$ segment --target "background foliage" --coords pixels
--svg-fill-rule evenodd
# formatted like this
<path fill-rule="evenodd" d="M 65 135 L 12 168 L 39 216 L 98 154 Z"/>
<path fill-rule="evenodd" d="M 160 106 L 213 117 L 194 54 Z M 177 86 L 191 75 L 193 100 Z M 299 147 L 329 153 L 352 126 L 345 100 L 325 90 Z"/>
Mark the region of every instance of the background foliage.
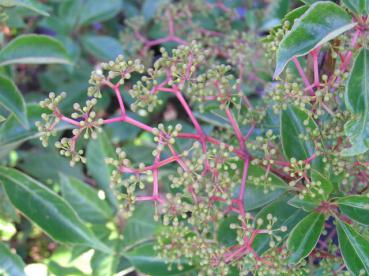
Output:
<path fill-rule="evenodd" d="M 228 1 L 112 0 L 53 0 L 47 1 L 25 0 L 0 0 L 1 15 L 0 60 L 0 275 L 136 275 L 140 273 L 151 275 L 196 275 L 200 273 L 220 275 L 236 275 L 251 272 L 257 275 L 287 274 L 296 275 L 369 275 L 369 243 L 368 238 L 369 210 L 368 185 L 369 89 L 367 31 L 368 4 L 364 1 L 295 1 L 291 0 L 263 1 L 232 0 Z M 76 103 L 82 104 L 101 91 L 104 96 L 93 105 L 98 117 L 108 118 L 118 116 L 121 108 L 113 93 L 95 83 L 99 81 L 97 72 L 104 72 L 102 62 L 113 71 L 121 58 L 133 60 L 139 57 L 147 69 L 179 45 L 186 45 L 194 40 L 203 45 L 191 44 L 190 49 L 200 49 L 207 57 L 202 62 L 201 73 L 207 72 L 206 78 L 227 82 L 236 93 L 225 102 L 207 93 L 206 87 L 194 86 L 186 95 L 204 132 L 238 147 L 238 131 L 246 135 L 238 152 L 242 156 L 245 145 L 253 157 L 253 162 L 247 159 L 247 188 L 238 211 L 233 214 L 210 214 L 213 229 L 206 229 L 207 238 L 215 240 L 216 246 L 207 244 L 209 250 L 191 258 L 183 253 L 188 247 L 179 247 L 177 251 L 166 250 L 169 239 L 185 240 L 188 246 L 196 232 L 179 232 L 155 219 L 158 215 L 157 202 L 142 202 L 130 208 L 125 201 L 129 195 L 125 188 L 111 185 L 114 168 L 104 160 L 122 159 L 117 147 L 123 148 L 134 167 L 153 159 L 152 152 L 158 149 L 152 135 L 133 125 L 96 124 L 96 139 L 80 139 L 85 156 L 70 160 L 60 155 L 57 147 L 43 147 L 41 143 L 53 145 L 63 137 L 71 135 L 74 126 L 62 119 L 52 134 L 41 130 L 36 122 L 53 116 L 56 105 L 61 115 L 76 112 Z M 185 133 L 194 133 L 198 130 L 186 116 L 186 111 L 171 93 L 162 93 L 153 99 L 142 97 L 143 90 L 127 93 L 140 78 L 133 74 L 127 78 L 122 95 L 129 117 L 154 127 L 163 122 L 163 128 L 180 123 Z M 232 159 L 225 170 L 235 171 L 230 175 L 231 183 L 224 189 L 230 198 L 242 192 L 239 183 L 246 166 Z M 172 185 L 176 166 L 164 167 L 159 174 L 160 188 L 175 195 L 180 190 Z M 201 261 L 213 254 L 225 255 L 226 268 Z M 252 247 L 245 247 L 242 242 L 249 224 L 256 236 L 251 239 Z M 174 149 L 182 153 L 193 145 L 186 140 L 179 140 Z M 48 94 L 54 106 L 49 111 L 46 103 L 38 105 Z M 241 251 L 239 255 L 228 255 L 228 248 Z M 228 73 L 235 75 L 235 79 L 223 80 Z M 236 116 L 239 129 L 229 119 Z M 64 90 L 69 94 L 63 99 L 58 97 Z M 230 68 L 214 66 L 229 63 Z M 201 99 L 209 96 L 213 103 Z M 173 223 L 176 214 L 167 219 Z M 214 156 L 220 148 L 214 147 Z"/>

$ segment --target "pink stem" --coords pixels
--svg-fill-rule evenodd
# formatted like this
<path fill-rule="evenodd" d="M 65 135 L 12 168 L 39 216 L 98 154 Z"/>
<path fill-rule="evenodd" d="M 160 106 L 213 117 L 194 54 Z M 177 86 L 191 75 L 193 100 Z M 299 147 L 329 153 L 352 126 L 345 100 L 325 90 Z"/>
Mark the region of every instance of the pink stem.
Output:
<path fill-rule="evenodd" d="M 313 90 L 311 85 L 306 75 L 301 66 L 300 62 L 299 62 L 297 57 L 293 57 L 293 61 L 298 71 L 300 76 L 302 79 L 305 85 L 305 87 L 309 89 L 310 91 L 310 95 L 313 96 L 315 95 L 314 90 Z"/>
<path fill-rule="evenodd" d="M 313 60 L 314 79 L 314 86 L 318 87 L 320 86 L 319 73 L 318 55 L 320 50 L 320 48 L 313 50 L 311 53 Z"/>
<path fill-rule="evenodd" d="M 122 97 L 119 89 L 119 85 L 117 85 L 114 87 L 114 91 L 116 96 L 117 97 L 121 112 L 122 116 L 126 114 L 126 113 Z"/>
<path fill-rule="evenodd" d="M 247 158 L 244 163 L 243 172 L 243 174 L 241 184 L 239 196 L 240 201 L 244 204 L 244 199 L 246 187 L 246 183 L 248 174 L 249 162 L 249 158 Z"/>

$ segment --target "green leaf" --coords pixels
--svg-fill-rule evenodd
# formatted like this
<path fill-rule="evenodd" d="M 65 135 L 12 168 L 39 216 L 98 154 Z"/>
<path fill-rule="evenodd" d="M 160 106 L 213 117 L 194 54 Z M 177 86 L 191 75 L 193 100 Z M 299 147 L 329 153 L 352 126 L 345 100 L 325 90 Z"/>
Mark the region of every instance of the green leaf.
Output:
<path fill-rule="evenodd" d="M 21 93 L 16 86 L 13 81 L 6 77 L 0 75 L 0 104 L 8 110 L 14 114 L 17 119 L 24 127 L 28 128 L 29 126 L 26 111 L 26 105 L 23 97 Z"/>
<path fill-rule="evenodd" d="M 59 41 L 51 37 L 43 35 L 36 35 L 32 34 L 30 35 L 21 35 L 14 39 L 3 48 L 0 52 L 0 66 L 11 64 L 54 64 L 52 63 L 71 64 L 65 48 L 63 46 Z"/>
<path fill-rule="evenodd" d="M 13 254 L 8 247 L 4 244 L 0 242 L 0 273 L 5 271 L 6 275 L 9 275 L 26 276 L 24 269 L 25 265 L 21 258 L 17 255 Z"/>
<path fill-rule="evenodd" d="M 299 7 L 293 10 L 288 13 L 287 13 L 283 19 L 283 21 L 287 21 L 291 23 L 292 25 L 295 21 L 295 20 L 299 18 L 308 10 L 309 6 L 305 5 L 300 7 Z"/>
<path fill-rule="evenodd" d="M 57 241 L 62 243 L 87 245 L 98 250 L 110 252 L 109 248 L 96 238 L 93 234 L 79 218 L 75 212 L 67 202 L 59 196 L 34 179 L 12 168 L 0 167 L 0 180 L 4 186 L 6 192 L 13 205 L 27 217 L 36 224 L 51 237 Z"/>
<path fill-rule="evenodd" d="M 0 0 L 0 6 L 6 7 L 10 8 L 11 7 L 17 6 L 29 9 L 35 12 L 45 16 L 49 16 L 49 14 L 45 9 L 46 6 L 34 0 Z"/>
<path fill-rule="evenodd" d="M 322 201 L 328 200 L 329 196 L 333 190 L 333 184 L 324 176 L 320 173 L 315 170 L 313 170 L 311 174 L 312 181 L 316 182 L 321 184 L 315 188 L 310 190 L 314 193 L 313 194 L 309 193 L 305 194 L 303 200 L 296 196 L 289 201 L 288 202 L 289 204 L 298 208 L 302 208 L 306 211 L 311 211 L 318 206 L 319 206 Z"/>
<path fill-rule="evenodd" d="M 237 230 L 235 229 L 231 229 L 230 226 L 232 224 L 240 225 L 240 220 L 234 215 L 226 217 L 219 223 L 219 226 L 217 232 L 217 240 L 222 244 L 227 246 L 228 247 L 235 245 L 238 243 L 237 238 Z"/>
<path fill-rule="evenodd" d="M 296 264 L 300 262 L 304 258 L 310 254 L 310 253 L 315 247 L 318 241 L 322 231 L 324 227 L 325 218 L 323 214 L 312 212 L 297 224 L 292 230 L 288 238 L 287 243 L 287 247 L 291 253 L 289 260 L 289 264 Z"/>
<path fill-rule="evenodd" d="M 274 75 L 275 77 L 280 75 L 286 65 L 292 58 L 305 55 L 314 49 L 333 39 L 343 33 L 353 28 L 357 24 L 352 22 L 352 18 L 346 11 L 334 3 L 326 1 L 323 1 L 312 4 L 304 15 L 296 21 L 292 28 L 286 35 L 281 42 L 277 51 L 277 60 L 276 69 Z"/>
<path fill-rule="evenodd" d="M 352 273 L 354 275 L 362 275 L 369 274 L 369 241 L 362 236 L 358 233 L 349 225 L 341 221 L 337 221 L 337 230 L 339 245 L 343 259 L 347 267 Z"/>
<path fill-rule="evenodd" d="M 305 160 L 311 157 L 316 152 L 314 143 L 311 138 L 306 140 L 300 137 L 300 135 L 311 137 L 313 133 L 319 131 L 318 127 L 314 120 L 304 111 L 294 106 L 288 106 L 287 109 L 283 110 L 281 114 L 280 125 L 281 140 L 284 156 L 289 160 L 294 157 L 297 160 Z M 312 167 L 319 171 L 323 171 L 324 166 L 320 157 L 316 157 L 312 162 Z"/>
<path fill-rule="evenodd" d="M 343 150 L 341 155 L 348 156 L 353 156 L 367 152 L 369 148 L 369 61 L 368 57 L 369 53 L 369 49 L 362 49 L 356 58 L 346 85 L 345 98 L 346 108 L 353 114 L 354 118 L 346 123 L 345 128 L 345 133 L 349 138 L 352 146 Z"/>
<path fill-rule="evenodd" d="M 301 0 L 302 2 L 308 5 L 311 5 L 319 1 L 322 1 L 320 0 Z"/>
<path fill-rule="evenodd" d="M 118 55 L 123 54 L 124 50 L 122 44 L 117 39 L 107 36 L 87 35 L 82 37 L 82 44 L 85 50 L 97 58 L 101 60 L 111 60 L 115 59 Z"/>
<path fill-rule="evenodd" d="M 17 215 L 16 210 L 11 203 L 1 183 L 0 184 L 0 219 L 3 219 L 9 221 L 17 221 L 18 219 Z"/>
<path fill-rule="evenodd" d="M 154 1 L 150 0 L 145 0 L 142 6 L 142 14 L 147 21 L 153 18 L 160 7 L 168 4 L 169 0 L 158 0 Z"/>
<path fill-rule="evenodd" d="M 10 115 L 8 119 L 0 127 L 0 157 L 6 155 L 10 150 L 14 149 L 24 142 L 36 138 L 40 136 L 40 135 L 35 124 L 36 121 L 39 121 L 42 113 L 46 113 L 50 112 L 42 108 L 37 104 L 28 104 L 27 107 L 27 115 L 30 127 L 29 129 L 25 129 L 18 121 L 14 115 L 14 114 Z M 57 130 L 64 130 L 70 128 L 70 126 L 66 124 L 61 124 L 57 126 Z"/>
<path fill-rule="evenodd" d="M 116 206 L 117 202 L 113 192 L 110 186 L 110 179 L 112 171 L 112 168 L 105 163 L 106 158 L 115 158 L 116 156 L 114 148 L 109 139 L 105 133 L 101 133 L 97 139 L 93 139 L 89 141 L 86 151 L 87 165 L 88 171 L 91 176 L 96 180 L 97 184 L 105 193 L 108 199 L 112 206 Z"/>
<path fill-rule="evenodd" d="M 115 255 L 108 255 L 101 252 L 96 251 L 93 256 L 91 260 L 92 276 L 99 276 L 114 275 L 117 271 L 118 266 L 119 262 L 119 256 Z"/>
<path fill-rule="evenodd" d="M 154 209 L 151 203 L 143 203 L 136 206 L 135 210 L 132 215 L 127 222 L 124 228 L 123 234 L 124 238 L 122 246 L 123 245 L 126 250 L 135 246 L 136 245 L 153 239 L 155 233 L 160 226 L 161 228 L 161 224 L 155 221 L 153 217 L 154 217 Z"/>
<path fill-rule="evenodd" d="M 64 267 L 53 261 L 51 261 L 47 264 L 48 270 L 48 271 L 51 275 L 66 276 L 87 276 L 83 272 L 78 269 L 74 267 Z"/>
<path fill-rule="evenodd" d="M 283 226 L 287 227 L 287 232 L 278 232 L 278 236 L 279 236 L 284 240 L 288 235 L 296 224 L 303 218 L 308 214 L 300 209 L 294 208 L 287 204 L 288 197 L 282 197 L 282 198 L 268 205 L 258 212 L 254 220 L 260 219 L 259 218 L 263 219 L 264 223 L 263 225 L 258 226 L 258 228 L 265 228 L 268 214 L 270 214 L 278 219 L 273 225 L 273 229 L 277 229 Z M 252 245 L 255 251 L 260 255 L 267 251 L 269 247 L 270 237 L 268 234 L 261 234 L 257 235 Z"/>
<path fill-rule="evenodd" d="M 347 216 L 351 219 L 356 221 L 357 222 L 365 225 L 369 225 L 369 197 L 367 196 L 353 195 L 354 196 L 349 196 L 338 199 L 338 205 L 341 212 L 342 213 Z"/>
<path fill-rule="evenodd" d="M 174 263 L 167 264 L 166 261 L 157 257 L 157 254 L 153 248 L 153 243 L 147 243 L 137 247 L 133 250 L 125 253 L 125 257 L 131 262 L 133 266 L 141 272 L 152 276 L 173 275 L 177 275 L 181 272 L 185 272 L 192 269 L 192 267 L 188 265 L 182 260 L 178 260 Z M 180 264 L 184 266 L 184 269 L 180 271 L 177 268 L 177 264 Z M 172 270 L 168 270 L 168 265 L 172 266 Z"/>
<path fill-rule="evenodd" d="M 270 172 L 269 171 L 268 177 L 272 178 L 270 183 L 265 183 L 262 181 L 256 182 L 255 179 L 259 178 L 266 175 L 266 170 L 259 166 L 249 165 L 248 176 L 245 194 L 244 205 L 245 203 L 245 209 L 248 211 L 256 209 L 262 207 L 278 198 L 288 190 L 289 186 L 280 178 L 276 175 Z"/>
<path fill-rule="evenodd" d="M 342 0 L 345 6 L 355 13 L 363 15 L 367 15 L 369 12 L 369 1 L 365 0 Z"/>
<path fill-rule="evenodd" d="M 68 177 L 62 173 L 60 176 L 61 181 L 61 185 L 62 195 L 70 204 L 74 209 L 77 213 L 80 218 L 88 222 L 93 223 L 105 223 L 113 217 L 113 213 L 109 205 L 104 201 L 99 198 L 96 190 L 91 187 L 78 179 L 73 177 Z"/>
<path fill-rule="evenodd" d="M 122 8 L 122 4 L 120 0 L 111 0 L 107 1 L 95 0 L 86 0 L 83 4 L 82 10 L 78 13 L 79 21 L 78 23 L 81 25 L 86 25 L 95 22 L 105 21 L 114 17 L 120 12 Z M 71 2 L 77 2 L 76 0 Z"/>
<path fill-rule="evenodd" d="M 22 162 L 17 166 L 23 171 L 29 175 L 35 177 L 40 181 L 46 183 L 59 183 L 60 177 L 59 173 L 62 173 L 69 176 L 73 176 L 79 178 L 84 178 L 83 167 L 81 164 L 76 164 L 75 166 L 71 167 L 68 159 L 60 155 L 58 151 L 52 148 L 44 150 L 36 149 L 25 151 L 22 157 Z M 37 159 L 33 158 L 37 154 Z M 45 170 L 46 166 L 49 169 Z"/>

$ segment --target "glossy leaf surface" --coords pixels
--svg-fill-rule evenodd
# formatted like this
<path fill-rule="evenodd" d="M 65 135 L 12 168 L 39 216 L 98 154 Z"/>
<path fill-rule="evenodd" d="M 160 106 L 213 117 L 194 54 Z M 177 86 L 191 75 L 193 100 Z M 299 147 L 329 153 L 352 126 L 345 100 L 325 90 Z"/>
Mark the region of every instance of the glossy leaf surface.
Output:
<path fill-rule="evenodd" d="M 352 195 L 354 196 L 349 196 L 342 198 L 338 199 L 338 204 L 340 211 L 351 219 L 355 221 L 365 225 L 369 225 L 369 197 L 368 197 L 364 195 L 363 196 L 357 195 Z"/>
<path fill-rule="evenodd" d="M 97 249 L 109 252 L 110 250 L 103 243 L 99 241 L 80 219 L 72 208 L 63 199 L 40 183 L 28 176 L 14 169 L 4 167 L 0 167 L 0 179 L 10 200 L 14 206 L 50 236 L 54 239 L 62 243 L 79 244 L 87 245 Z"/>
<path fill-rule="evenodd" d="M 29 35 L 21 35 L 14 39 L 3 48 L 0 52 L 0 66 L 11 64 L 47 64 L 54 63 L 69 64 L 70 62 L 69 58 L 67 54 L 66 50 L 60 42 L 53 38 L 48 36 L 42 35 L 37 35 L 31 34 Z"/>
<path fill-rule="evenodd" d="M 61 186 L 63 198 L 65 198 L 71 205 L 77 213 L 80 218 L 91 223 L 105 223 L 113 217 L 113 213 L 109 205 L 104 201 L 99 198 L 96 190 L 91 187 L 87 184 L 74 177 L 69 177 L 65 175 L 60 175 L 61 182 Z"/>
<path fill-rule="evenodd" d="M 4 244 L 4 243 L 0 242 L 0 272 L 4 272 L 8 275 L 26 276 L 24 270 L 25 265 L 21 258 L 10 251 L 9 247 Z"/>
<path fill-rule="evenodd" d="M 26 109 L 26 105 L 23 97 L 21 93 L 16 86 L 13 81 L 4 76 L 0 76 L 0 105 L 1 105 L 14 114 L 17 119 L 24 127 L 28 128 L 28 122 Z"/>
<path fill-rule="evenodd" d="M 352 23 L 352 18 L 346 11 L 334 3 L 327 1 L 321 1 L 310 6 L 310 7 L 298 21 L 296 21 L 291 30 L 286 35 L 280 43 L 277 53 L 277 62 L 274 76 L 280 75 L 286 65 L 292 58 L 304 55 L 310 52 L 310 51 L 331 40 L 354 27 L 357 23 Z"/>
<path fill-rule="evenodd" d="M 289 259 L 289 263 L 293 264 L 297 264 L 304 258 L 309 255 L 311 251 L 315 248 L 324 226 L 325 219 L 324 215 L 313 212 L 308 215 L 295 226 L 291 232 L 287 241 L 287 247 L 291 254 Z"/>
<path fill-rule="evenodd" d="M 345 149 L 341 152 L 345 156 L 353 156 L 367 152 L 369 148 L 369 49 L 362 49 L 356 58 L 346 85 L 345 100 L 347 109 L 352 113 L 354 118 L 346 123 L 345 127 L 345 131 L 350 140 L 351 147 Z"/>
<path fill-rule="evenodd" d="M 348 268 L 354 275 L 358 275 L 363 272 L 366 272 L 366 274 L 369 274 L 369 241 L 361 235 L 349 225 L 343 222 L 339 221 L 337 224 L 337 230 L 339 242 L 339 246 L 345 263 Z"/>

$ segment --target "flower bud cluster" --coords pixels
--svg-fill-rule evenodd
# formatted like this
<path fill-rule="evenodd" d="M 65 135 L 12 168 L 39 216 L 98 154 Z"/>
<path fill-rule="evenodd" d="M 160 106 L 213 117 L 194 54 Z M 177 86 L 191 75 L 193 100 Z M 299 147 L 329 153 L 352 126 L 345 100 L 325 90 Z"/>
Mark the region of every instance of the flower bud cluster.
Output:
<path fill-rule="evenodd" d="M 70 159 L 70 164 L 72 167 L 77 163 L 79 162 L 86 163 L 86 159 L 87 158 L 83 157 L 84 152 L 82 149 L 78 150 L 76 148 L 76 143 L 74 139 L 72 138 L 66 138 L 64 137 L 59 141 L 55 143 L 55 147 L 58 149 L 60 154 Z"/>
<path fill-rule="evenodd" d="M 293 104 L 301 108 L 301 109 L 305 109 L 305 106 L 310 103 L 310 97 L 306 91 L 304 91 L 304 87 L 302 83 L 297 81 L 295 76 L 292 71 L 287 68 L 285 72 L 285 78 L 282 82 L 275 83 L 269 88 L 269 92 L 265 98 L 270 99 L 274 112 L 277 114 L 282 110 L 286 109 L 288 105 Z"/>
<path fill-rule="evenodd" d="M 47 147 L 49 138 L 56 135 L 55 126 L 60 122 L 60 118 L 58 117 L 59 113 L 60 115 L 58 107 L 61 101 L 66 98 L 66 93 L 64 92 L 57 96 L 54 92 L 50 92 L 48 98 L 44 100 L 39 103 L 41 107 L 52 112 L 47 113 L 42 113 L 41 117 L 44 122 L 38 121 L 35 124 L 40 134 L 40 139 L 44 147 Z"/>
<path fill-rule="evenodd" d="M 226 248 L 220 244 L 218 242 L 215 237 L 199 235 L 195 234 L 190 227 L 184 225 L 180 227 L 167 227 L 158 235 L 155 250 L 160 257 L 168 261 L 168 264 L 174 264 L 176 263 L 179 270 L 183 269 L 183 266 L 179 260 L 185 260 L 190 265 L 195 265 L 200 268 L 199 275 L 228 275 L 230 267 L 225 264 L 223 256 L 226 252 Z"/>
<path fill-rule="evenodd" d="M 96 97 L 86 101 L 86 105 L 82 107 L 76 102 L 73 106 L 74 111 L 71 115 L 72 118 L 79 121 L 80 127 L 73 130 L 72 132 L 74 136 L 79 136 L 83 134 L 83 138 L 88 139 L 90 138 L 95 139 L 99 136 L 98 135 L 102 130 L 101 126 L 103 125 L 103 119 L 99 118 L 98 120 L 96 112 L 93 109 L 97 103 Z"/>
<path fill-rule="evenodd" d="M 151 181 L 152 175 L 152 171 L 140 171 L 146 166 L 142 163 L 140 163 L 136 172 L 132 173 L 134 169 L 131 169 L 132 165 L 131 161 L 127 157 L 127 153 L 120 148 L 116 148 L 117 159 L 112 158 L 108 158 L 105 160 L 107 164 L 114 167 L 111 174 L 111 187 L 114 192 L 120 207 L 125 218 L 130 217 L 135 209 L 136 197 L 138 192 L 145 189 L 146 183 Z M 124 175 L 124 172 L 127 172 L 129 176 Z M 129 168 L 132 172 L 124 170 Z"/>
<path fill-rule="evenodd" d="M 224 65 L 218 65 L 211 68 L 205 73 L 200 75 L 192 82 L 190 84 L 186 90 L 186 94 L 190 97 L 193 102 L 198 102 L 200 110 L 204 108 L 204 103 L 208 99 L 212 99 L 218 101 L 220 104 L 219 108 L 223 109 L 232 103 L 239 109 L 241 109 L 240 101 L 239 99 L 243 96 L 236 92 L 236 87 L 237 83 L 233 75 L 229 74 L 231 67 Z"/>
<path fill-rule="evenodd" d="M 290 177 L 299 179 L 307 175 L 307 172 L 311 169 L 311 165 L 303 160 L 298 160 L 295 158 L 291 158 L 290 160 L 290 164 L 288 167 L 284 167 L 284 171 L 287 173 L 289 173 Z M 294 186 L 296 184 L 294 180 L 293 182 L 290 183 L 291 186 Z"/>
<path fill-rule="evenodd" d="M 259 157 L 252 160 L 252 164 L 255 165 L 261 165 L 266 166 L 275 164 L 274 163 L 274 158 L 275 160 L 278 153 L 278 151 L 276 145 L 276 141 L 277 137 L 273 132 L 272 130 L 267 130 L 269 131 L 266 131 L 264 136 L 257 136 L 256 139 L 247 143 L 247 147 L 251 152 L 252 150 L 253 155 Z"/>
<path fill-rule="evenodd" d="M 179 133 L 182 129 L 182 125 L 178 124 L 174 127 L 170 124 L 166 129 L 163 124 L 159 124 L 157 128 L 153 128 L 154 140 L 157 144 L 157 145 L 156 149 L 152 152 L 153 156 L 157 156 L 158 154 L 164 150 L 165 146 L 172 145 L 175 143 L 175 139 L 178 135 Z"/>

